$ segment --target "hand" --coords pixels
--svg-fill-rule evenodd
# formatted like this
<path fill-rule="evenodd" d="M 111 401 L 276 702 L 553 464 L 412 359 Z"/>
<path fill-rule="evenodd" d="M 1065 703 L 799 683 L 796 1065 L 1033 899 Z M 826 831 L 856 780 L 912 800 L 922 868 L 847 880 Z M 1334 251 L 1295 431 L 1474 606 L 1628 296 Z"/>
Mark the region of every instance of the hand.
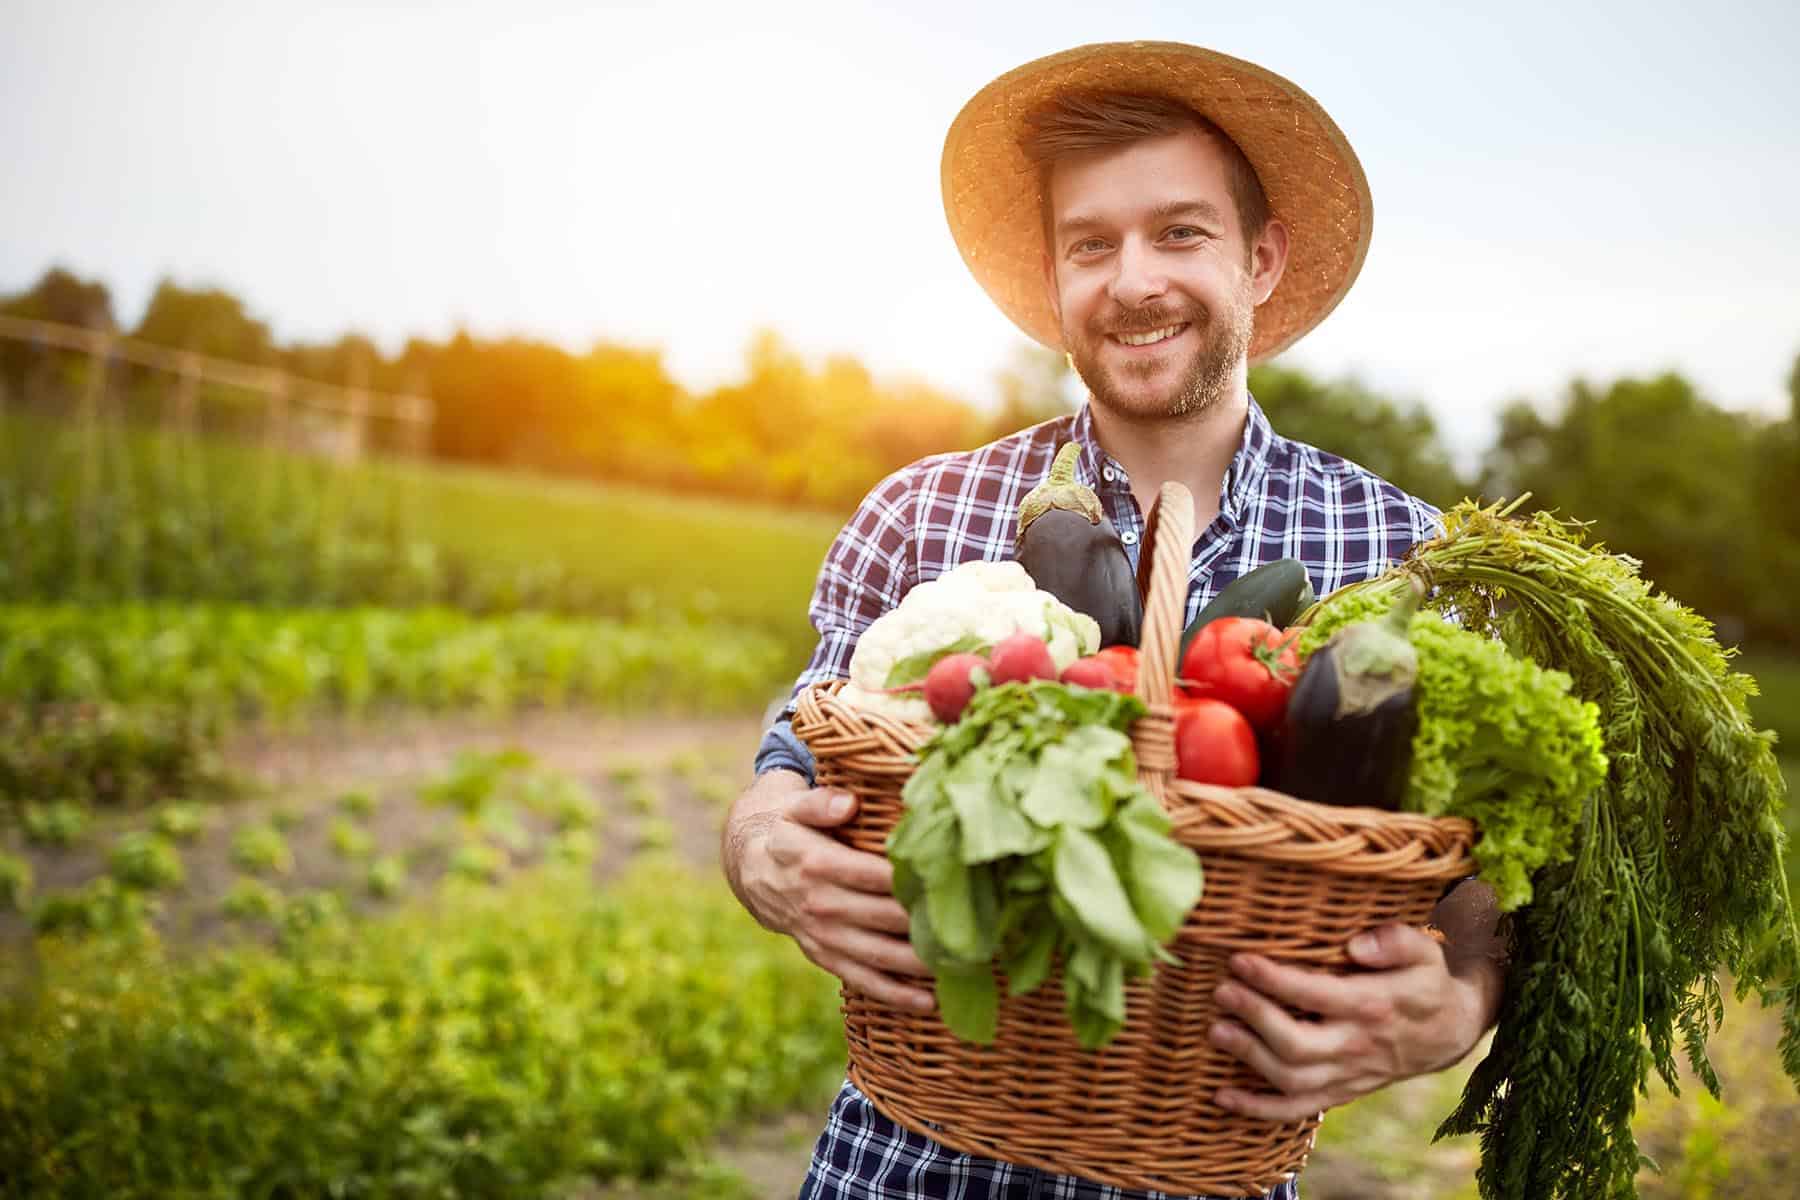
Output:
<path fill-rule="evenodd" d="M 819 788 L 793 791 L 767 817 L 763 836 L 747 840 L 738 869 L 746 904 L 765 926 L 794 937 L 807 957 L 854 989 L 895 1008 L 929 1013 L 935 1006 L 933 992 L 919 982 L 933 977 L 907 940 L 910 924 L 906 910 L 893 898 L 891 865 L 883 856 L 853 849 L 820 831 L 847 823 L 858 809 L 855 796 L 844 792 Z"/>
<path fill-rule="evenodd" d="M 1447 1068 L 1466 1056 L 1493 1019 L 1498 1003 L 1500 971 L 1491 962 L 1453 975 L 1441 945 L 1421 929 L 1394 924 L 1357 936 L 1348 946 L 1350 957 L 1367 972 L 1342 976 L 1281 965 L 1260 956 L 1240 953 L 1230 961 L 1235 977 L 1216 991 L 1222 1011 L 1230 1015 L 1212 1027 L 1211 1041 L 1251 1067 L 1278 1090 L 1273 1094 L 1223 1088 L 1214 1099 L 1223 1107 L 1248 1116 L 1277 1121 L 1302 1120 L 1398 1080 Z M 1283 1003 L 1318 1019 L 1297 1019 L 1281 1007 Z"/>

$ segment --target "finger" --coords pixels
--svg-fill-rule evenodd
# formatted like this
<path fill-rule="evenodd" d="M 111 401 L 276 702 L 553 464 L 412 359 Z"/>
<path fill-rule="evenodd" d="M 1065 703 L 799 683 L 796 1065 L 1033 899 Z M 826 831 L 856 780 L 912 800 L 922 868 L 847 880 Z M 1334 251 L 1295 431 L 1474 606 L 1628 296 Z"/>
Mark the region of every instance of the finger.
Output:
<path fill-rule="evenodd" d="M 1347 950 L 1352 960 L 1364 967 L 1386 969 L 1425 965 L 1443 961 L 1444 952 L 1441 944 L 1422 929 L 1404 924 L 1389 924 L 1359 934 L 1349 942 Z"/>
<path fill-rule="evenodd" d="M 1242 1089 L 1228 1088 L 1216 1093 L 1214 1099 L 1219 1106 L 1239 1114 L 1264 1120 L 1283 1122 L 1308 1120 L 1321 1116 L 1326 1108 L 1331 1107 L 1334 1098 L 1318 1093 L 1310 1093 L 1294 1096 L 1250 1092 Z"/>
<path fill-rule="evenodd" d="M 1360 979 L 1314 971 L 1279 963 L 1259 955 L 1238 953 L 1232 957 L 1229 964 L 1234 974 L 1256 991 L 1299 1010 L 1329 1018 L 1350 1016 L 1356 1011 L 1360 996 Z"/>
<path fill-rule="evenodd" d="M 1323 1091 L 1336 1081 L 1340 1072 L 1331 1064 L 1297 1065 L 1282 1060 L 1247 1029 L 1234 1022 L 1225 1021 L 1214 1024 L 1209 1035 L 1212 1042 L 1255 1071 L 1280 1092 L 1292 1096 L 1301 1096 Z"/>
<path fill-rule="evenodd" d="M 891 935 L 871 932 L 846 926 L 839 926 L 822 931 L 818 936 L 822 943 L 846 958 L 890 975 L 930 979 L 934 974 L 919 958 L 909 941 Z"/>
<path fill-rule="evenodd" d="M 861 892 L 892 897 L 892 866 L 883 855 L 849 847 L 816 830 L 790 822 L 782 822 L 770 837 L 769 847 L 772 859 L 781 866 L 798 869 L 810 883 L 833 884 Z"/>
<path fill-rule="evenodd" d="M 1220 986 L 1215 994 L 1220 1007 L 1238 1018 L 1281 1058 L 1291 1064 L 1313 1063 L 1333 1057 L 1340 1051 L 1345 1040 L 1341 1025 L 1301 1021 L 1293 1017 L 1264 995 L 1242 984 L 1228 982 Z"/>
<path fill-rule="evenodd" d="M 827 961 L 820 964 L 837 976 L 850 988 L 889 1007 L 920 1013 L 929 1013 L 936 1007 L 935 996 L 929 989 L 894 978 L 850 959 L 837 956 L 827 956 Z"/>
<path fill-rule="evenodd" d="M 784 811 L 789 819 L 803 825 L 815 828 L 830 828 L 838 826 L 849 820 L 858 810 L 858 802 L 854 794 L 838 789 L 814 788 L 795 793 L 787 800 Z"/>
<path fill-rule="evenodd" d="M 823 921 L 844 924 L 882 933 L 904 936 L 910 934 L 911 924 L 907 910 L 894 899 L 840 887 L 832 886 L 817 890 L 805 905 L 808 915 Z"/>

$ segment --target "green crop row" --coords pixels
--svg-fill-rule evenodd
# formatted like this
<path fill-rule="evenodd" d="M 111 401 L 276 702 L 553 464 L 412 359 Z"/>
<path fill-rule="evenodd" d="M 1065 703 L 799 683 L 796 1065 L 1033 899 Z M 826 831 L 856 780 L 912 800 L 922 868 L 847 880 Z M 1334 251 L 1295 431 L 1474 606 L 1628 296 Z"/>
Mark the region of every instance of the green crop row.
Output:
<path fill-rule="evenodd" d="M 129 605 L 108 607 L 0 606 L 0 700 L 31 706 L 105 702 L 281 720 L 320 710 L 357 712 L 374 705 L 393 704 L 426 709 L 477 708 L 498 713 L 529 706 L 583 705 L 618 711 L 745 711 L 761 705 L 790 678 L 795 665 L 778 640 L 764 633 L 671 621 L 639 624 L 528 613 L 483 618 L 445 609 L 274 610 L 238 607 Z"/>
<path fill-rule="evenodd" d="M 815 574 L 837 523 L 831 518 L 440 463 L 379 459 L 345 464 L 220 437 L 178 437 L 112 418 L 89 426 L 15 413 L 0 419 L 0 603 L 198 601 L 267 605 L 439 605 L 486 613 L 536 609 L 633 619 L 659 614 L 764 628 L 801 652 L 811 645 L 804 612 Z"/>
<path fill-rule="evenodd" d="M 717 1131 L 752 1114 L 820 1103 L 845 1061 L 834 986 L 787 942 L 761 931 L 720 884 L 665 864 L 643 866 L 598 892 L 585 873 L 542 871 L 503 889 L 457 887 L 388 918 L 359 923 L 332 916 L 271 948 L 249 945 L 181 960 L 151 940 L 40 938 L 35 969 L 0 980 L 0 1197 L 539 1196 L 566 1194 L 612 1178 L 653 1176 L 690 1159 Z"/>

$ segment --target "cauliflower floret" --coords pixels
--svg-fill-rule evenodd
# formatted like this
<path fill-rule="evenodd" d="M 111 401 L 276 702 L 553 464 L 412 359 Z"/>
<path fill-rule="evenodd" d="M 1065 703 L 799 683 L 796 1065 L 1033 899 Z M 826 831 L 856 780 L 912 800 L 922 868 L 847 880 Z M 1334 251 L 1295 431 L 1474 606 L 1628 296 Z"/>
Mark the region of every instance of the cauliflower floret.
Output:
<path fill-rule="evenodd" d="M 915 694 L 892 694 L 885 689 L 919 681 L 936 658 L 955 651 L 987 652 L 995 643 L 1017 632 L 1026 632 L 1045 639 L 1059 673 L 1076 659 L 1099 649 L 1099 626 L 1092 618 L 1068 608 L 1049 593 L 1037 589 L 1022 566 L 1015 562 L 973 561 L 913 588 L 896 608 L 874 621 L 859 640 L 851 660 L 850 681 L 841 694 L 847 702 L 900 719 L 923 722 L 932 719 L 928 706 Z"/>

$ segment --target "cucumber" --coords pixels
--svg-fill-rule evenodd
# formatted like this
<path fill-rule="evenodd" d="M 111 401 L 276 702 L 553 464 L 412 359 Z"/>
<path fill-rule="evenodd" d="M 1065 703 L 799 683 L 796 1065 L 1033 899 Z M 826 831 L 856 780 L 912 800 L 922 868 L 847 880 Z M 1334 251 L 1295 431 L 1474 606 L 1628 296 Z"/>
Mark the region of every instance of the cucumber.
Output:
<path fill-rule="evenodd" d="M 1215 619 L 1229 616 L 1252 617 L 1264 620 L 1278 628 L 1284 628 L 1315 601 L 1314 590 L 1303 566 L 1296 559 L 1284 558 L 1260 566 L 1229 584 L 1202 609 L 1183 634 L 1179 654 L 1184 659 L 1189 645 L 1199 630 Z"/>

